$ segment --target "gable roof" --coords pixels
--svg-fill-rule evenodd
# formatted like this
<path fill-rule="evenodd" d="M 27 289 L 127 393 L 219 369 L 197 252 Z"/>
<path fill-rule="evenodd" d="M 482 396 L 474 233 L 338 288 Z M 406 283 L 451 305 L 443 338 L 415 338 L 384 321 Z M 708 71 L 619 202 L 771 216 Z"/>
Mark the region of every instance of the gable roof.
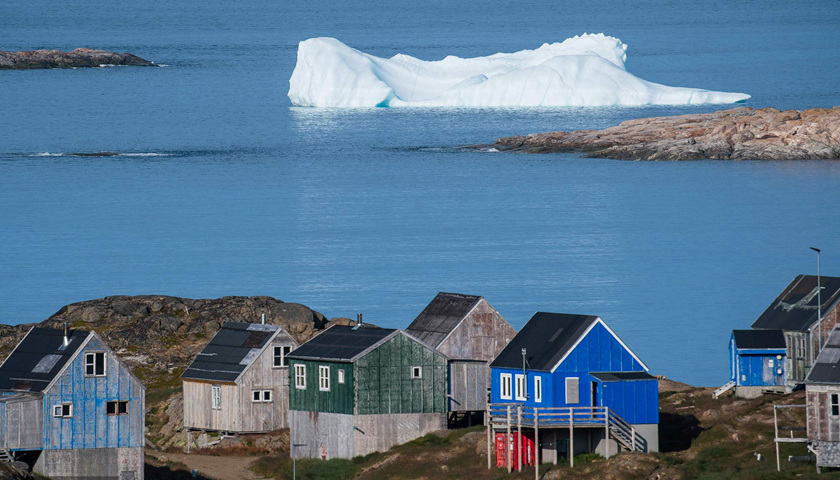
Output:
<path fill-rule="evenodd" d="M 256 324 L 236 322 L 226 322 L 202 351 L 195 358 L 191 364 L 180 377 L 184 379 L 188 379 L 227 382 L 235 382 L 239 377 L 253 362 L 270 341 L 282 330 L 280 326 L 265 324 Z"/>
<path fill-rule="evenodd" d="M 0 367 L 0 390 L 8 390 L 38 392 L 44 392 L 47 388 L 86 342 L 93 332 L 78 330 L 68 330 L 69 343 L 65 348 L 63 344 L 64 330 L 38 327 L 33 327 L 21 341 Z"/>
<path fill-rule="evenodd" d="M 824 346 L 817 357 L 806 379 L 806 383 L 825 383 L 840 384 L 840 327 L 835 327 Z"/>
<path fill-rule="evenodd" d="M 483 297 L 479 296 L 440 292 L 424 309 L 407 328 L 406 332 L 435 349 L 458 326 L 474 307 L 480 302 Z"/>
<path fill-rule="evenodd" d="M 370 327 L 357 327 L 334 325 L 306 342 L 290 354 L 289 358 L 308 360 L 320 360 L 350 362 L 354 361 L 374 346 L 399 333 L 400 330 Z"/>
<path fill-rule="evenodd" d="M 597 316 L 537 312 L 532 317 L 493 361 L 490 367 L 515 368 L 522 368 L 522 348 L 527 349 L 527 361 L 531 370 L 550 371 L 566 355 L 589 328 L 598 320 Z"/>
<path fill-rule="evenodd" d="M 733 335 L 737 349 L 777 349 L 786 350 L 786 343 L 783 331 L 777 329 L 775 330 L 733 330 Z"/>
<path fill-rule="evenodd" d="M 818 320 L 817 299 L 817 277 L 812 275 L 797 275 L 794 279 L 752 325 L 752 329 L 779 329 L 789 331 L 805 331 Z M 829 311 L 832 306 L 840 299 L 840 277 L 833 277 L 821 276 L 820 283 L 822 288 L 821 297 L 823 314 Z"/>

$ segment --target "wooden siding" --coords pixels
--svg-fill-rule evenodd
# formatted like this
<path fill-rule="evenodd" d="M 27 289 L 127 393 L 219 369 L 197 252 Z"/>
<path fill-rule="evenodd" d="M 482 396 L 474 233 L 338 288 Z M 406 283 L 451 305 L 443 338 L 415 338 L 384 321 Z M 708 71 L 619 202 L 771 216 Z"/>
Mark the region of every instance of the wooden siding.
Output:
<path fill-rule="evenodd" d="M 202 430 L 237 432 L 240 424 L 237 413 L 239 409 L 238 404 L 240 398 L 238 386 L 230 384 L 216 384 L 184 380 L 183 384 L 184 406 L 184 424 L 186 428 Z M 221 395 L 220 409 L 212 409 L 212 386 L 219 386 Z"/>
<path fill-rule="evenodd" d="M 52 450 L 43 451 L 33 468 L 33 472 L 43 476 L 59 480 L 91 479 L 136 480 L 144 480 L 144 449 L 140 447 L 125 448 Z"/>
<path fill-rule="evenodd" d="M 516 333 L 510 325 L 483 297 L 475 307 L 455 329 L 438 346 L 438 350 L 453 359 L 472 359 L 490 362 L 504 349 Z"/>
<path fill-rule="evenodd" d="M 406 413 L 441 413 L 447 410 L 446 394 L 447 390 L 447 361 L 446 357 L 418 341 L 400 333 L 358 359 L 355 365 L 355 413 L 364 415 Z M 411 369 L 416 366 L 422 367 L 422 378 L 411 378 Z"/>
<path fill-rule="evenodd" d="M 17 450 L 37 450 L 43 448 L 43 438 L 42 397 L 23 397 L 0 402 L 0 449 Z"/>
<path fill-rule="evenodd" d="M 450 360 L 449 365 L 449 411 L 482 411 L 486 409 L 489 365 L 485 362 Z"/>
<path fill-rule="evenodd" d="M 143 386 L 98 336 L 94 335 L 84 348 L 78 353 L 62 374 L 45 393 L 42 414 L 44 419 L 45 449 L 75 449 L 129 447 L 142 447 L 144 443 L 145 394 Z M 106 377 L 85 377 L 84 357 L 86 352 L 106 352 Z M 129 411 L 128 415 L 107 415 L 107 401 L 129 401 Z M 53 418 L 53 406 L 67 402 L 73 403 L 73 418 Z"/>
<path fill-rule="evenodd" d="M 840 442 L 840 415 L 836 416 L 831 415 L 830 408 L 830 394 L 836 394 L 840 395 L 840 386 L 836 385 L 818 385 L 808 384 L 806 389 L 807 432 L 809 441 L 815 441 Z"/>
<path fill-rule="evenodd" d="M 310 361 L 291 359 L 289 370 L 289 408 L 293 410 L 343 414 L 354 414 L 354 365 L 350 363 L 321 361 Z M 328 366 L 330 370 L 330 391 L 319 391 L 319 366 Z M 306 365 L 306 389 L 295 388 L 295 378 L 294 365 Z M 338 384 L 338 370 L 344 370 L 345 384 Z"/>

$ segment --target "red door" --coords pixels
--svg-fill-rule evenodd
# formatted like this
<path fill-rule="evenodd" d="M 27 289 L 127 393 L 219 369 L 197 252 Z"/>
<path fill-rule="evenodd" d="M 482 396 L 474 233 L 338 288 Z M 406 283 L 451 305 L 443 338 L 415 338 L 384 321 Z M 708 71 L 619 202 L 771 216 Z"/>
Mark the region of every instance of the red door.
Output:
<path fill-rule="evenodd" d="M 513 469 L 519 469 L 520 458 L 523 466 L 534 466 L 536 459 L 536 446 L 532 436 L 525 432 L 521 436 L 513 432 L 508 440 L 506 433 L 496 433 L 496 466 L 506 468 L 508 451 L 512 462 Z"/>

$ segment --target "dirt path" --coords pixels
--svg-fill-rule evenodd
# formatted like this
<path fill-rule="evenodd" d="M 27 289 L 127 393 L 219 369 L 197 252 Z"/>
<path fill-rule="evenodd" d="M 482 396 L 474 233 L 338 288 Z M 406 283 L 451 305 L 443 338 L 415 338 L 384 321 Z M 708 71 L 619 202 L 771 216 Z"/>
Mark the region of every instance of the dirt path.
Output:
<path fill-rule="evenodd" d="M 162 455 L 175 462 L 179 462 L 185 464 L 189 470 L 198 469 L 202 476 L 218 480 L 264 480 L 264 477 L 258 476 L 248 468 L 258 457 L 242 456 L 216 456 L 189 454 L 166 453 Z"/>

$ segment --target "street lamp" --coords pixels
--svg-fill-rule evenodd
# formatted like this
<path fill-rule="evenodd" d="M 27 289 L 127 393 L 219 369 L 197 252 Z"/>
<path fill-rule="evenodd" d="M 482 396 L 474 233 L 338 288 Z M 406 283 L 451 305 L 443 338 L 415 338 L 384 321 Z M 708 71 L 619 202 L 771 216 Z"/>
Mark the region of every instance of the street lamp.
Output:
<path fill-rule="evenodd" d="M 818 352 L 821 351 L 823 341 L 822 337 L 821 328 L 822 321 L 821 314 L 821 288 L 820 265 L 820 259 L 821 249 L 813 247 L 808 247 L 817 253 L 818 261 L 817 288 L 818 306 L 817 304 L 818 314 L 818 331 L 819 333 Z"/>
<path fill-rule="evenodd" d="M 293 469 L 293 480 L 296 480 L 296 448 L 299 447 L 306 446 L 306 444 L 292 444 Z"/>

